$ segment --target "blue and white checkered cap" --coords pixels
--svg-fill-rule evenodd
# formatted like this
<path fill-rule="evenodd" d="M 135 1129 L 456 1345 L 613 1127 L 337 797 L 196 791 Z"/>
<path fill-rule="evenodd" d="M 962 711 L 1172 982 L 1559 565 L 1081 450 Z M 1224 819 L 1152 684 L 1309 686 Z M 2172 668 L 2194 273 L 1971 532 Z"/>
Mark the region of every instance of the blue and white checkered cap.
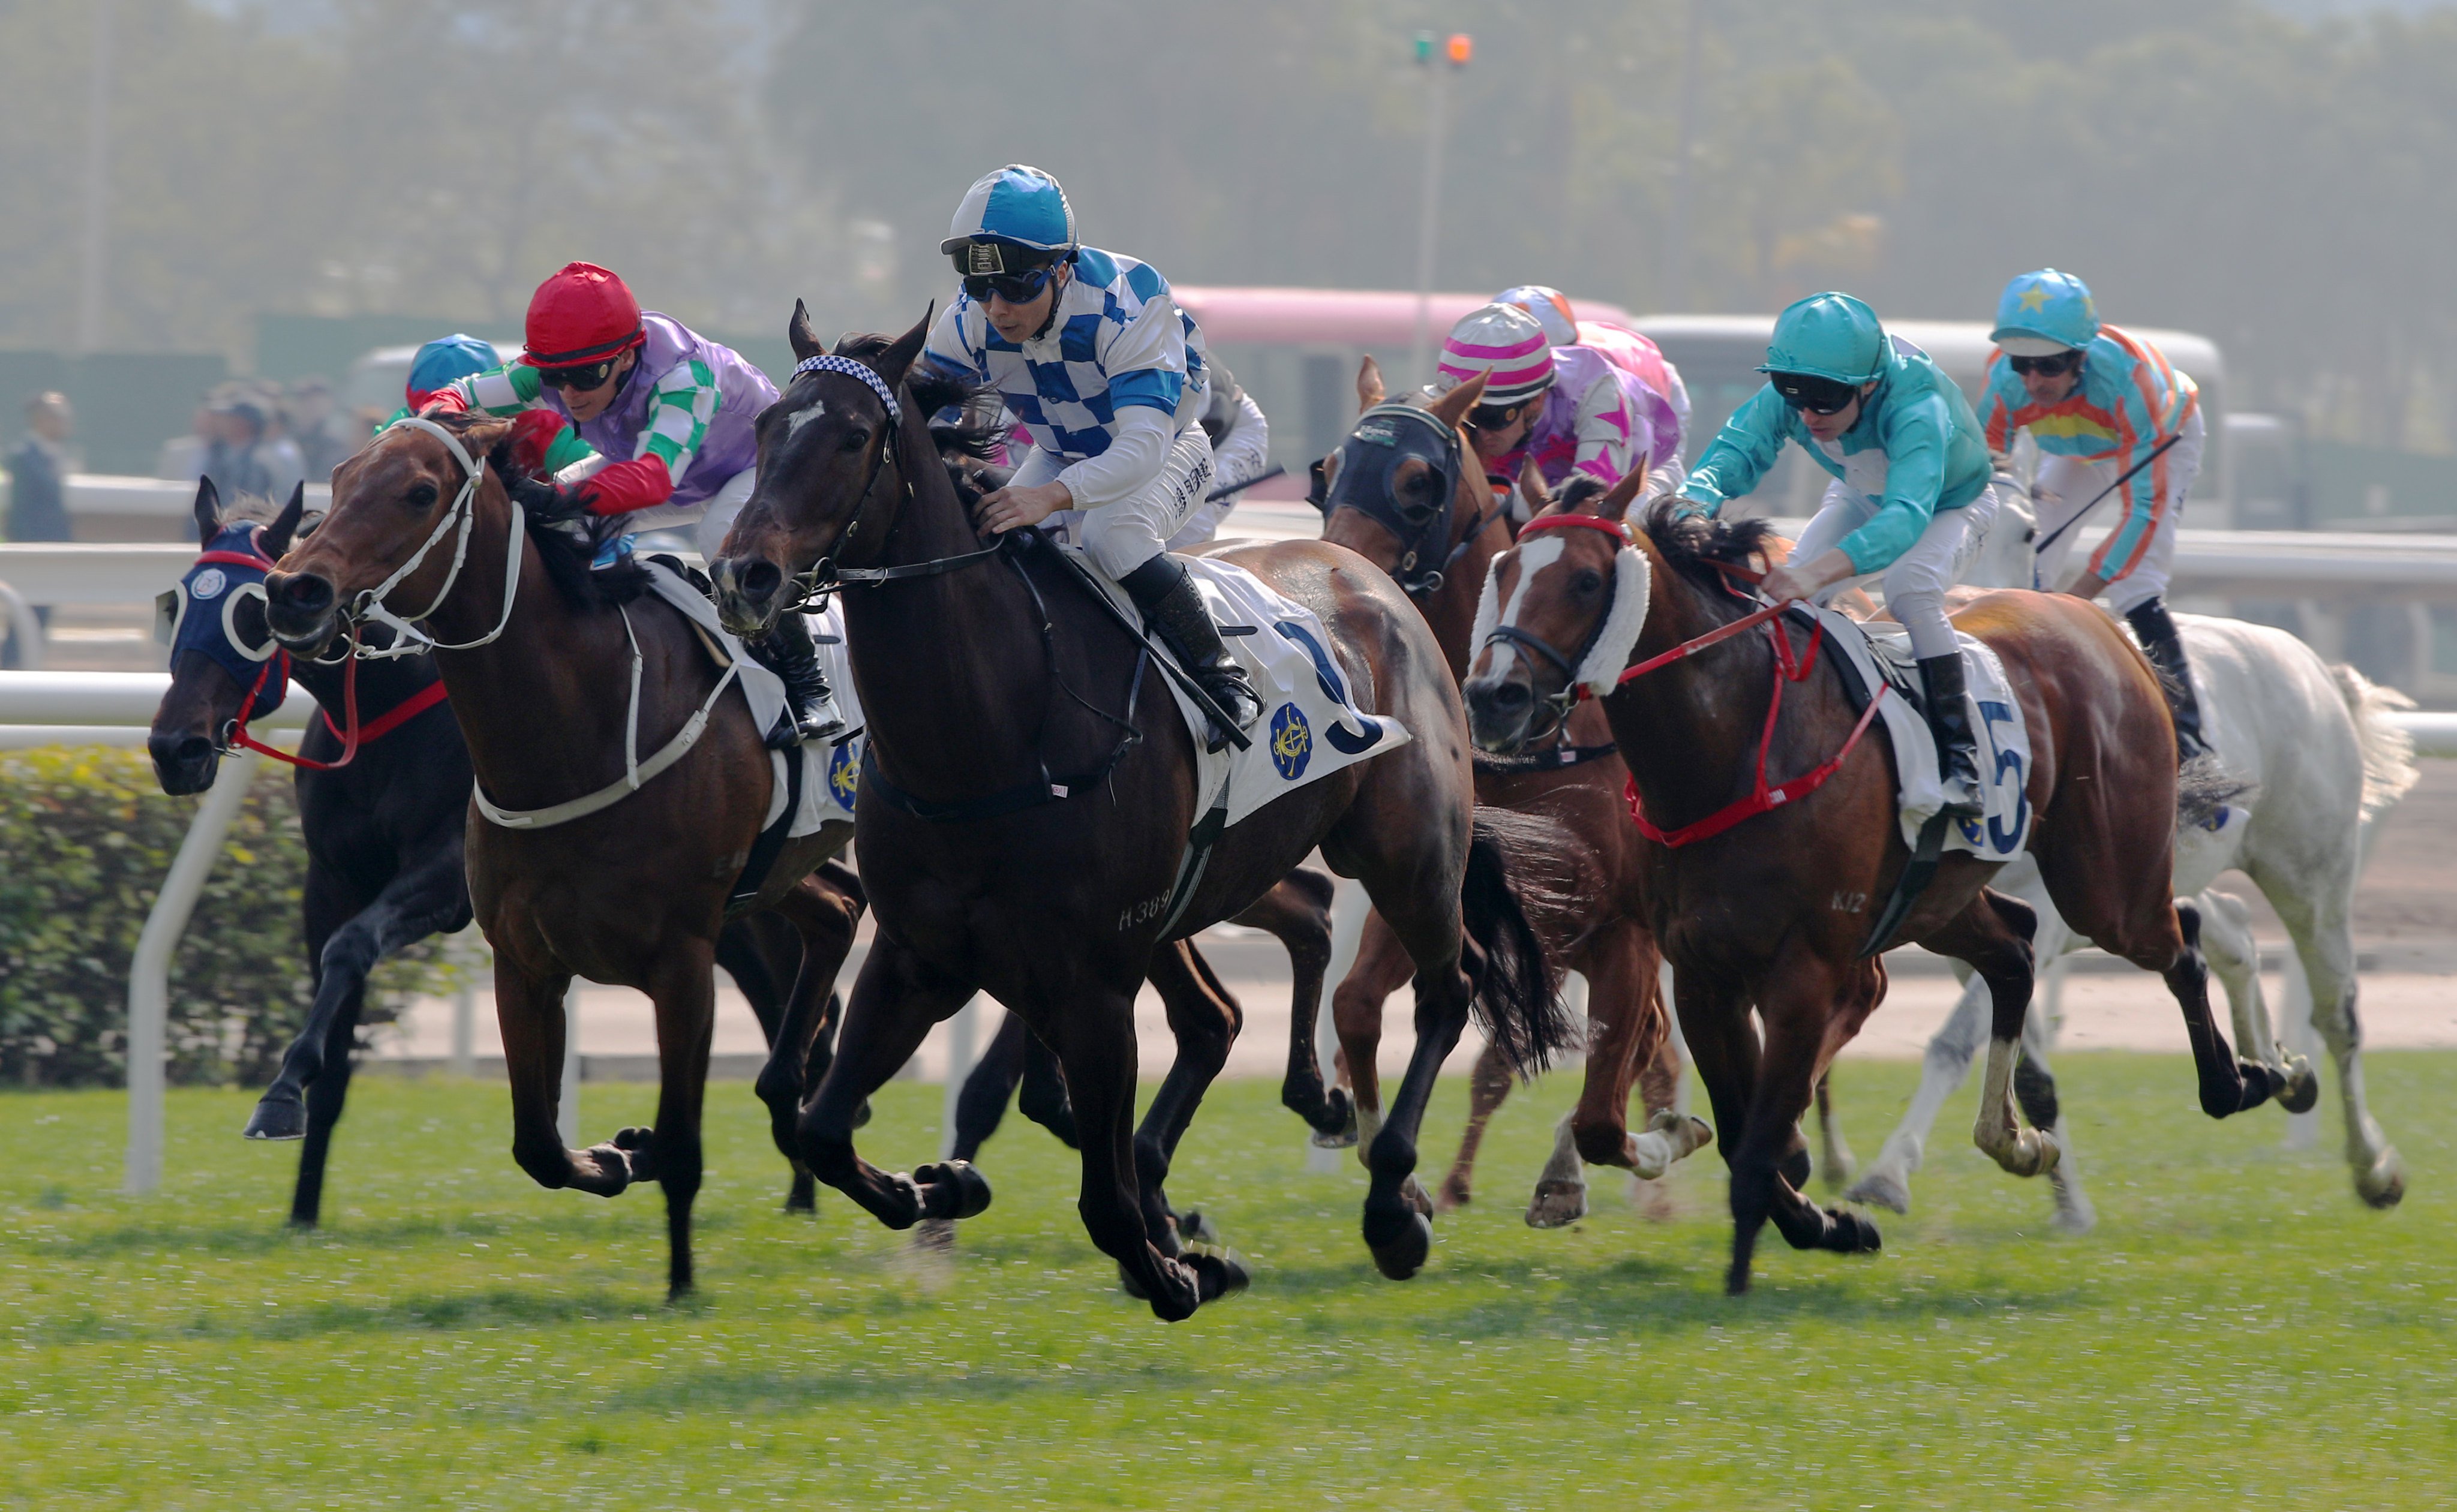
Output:
<path fill-rule="evenodd" d="M 940 243 L 941 255 L 951 255 L 967 242 L 980 239 L 999 239 L 1043 251 L 1072 251 L 1077 245 L 1075 217 L 1063 189 L 1051 175 L 1028 165 L 1012 164 L 978 179 L 968 190 L 951 221 L 949 238 Z"/>

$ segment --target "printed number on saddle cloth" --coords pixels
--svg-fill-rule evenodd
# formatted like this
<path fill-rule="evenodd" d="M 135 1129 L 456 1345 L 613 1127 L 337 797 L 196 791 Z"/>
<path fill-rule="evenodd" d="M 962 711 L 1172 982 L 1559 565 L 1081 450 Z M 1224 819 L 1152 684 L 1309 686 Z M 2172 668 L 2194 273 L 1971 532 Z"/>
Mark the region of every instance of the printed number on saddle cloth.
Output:
<path fill-rule="evenodd" d="M 2007 801 L 1987 803 L 1986 841 L 1990 849 L 2001 854 L 2014 851 L 2027 830 L 2028 815 L 2024 754 L 1998 733 L 2001 726 L 2009 733 L 2017 726 L 2013 710 L 2002 701 L 1975 700 L 1987 728 L 1990 745 L 1995 754 L 1994 768 L 1989 779 L 1991 786 L 2007 796 Z M 1967 819 L 1957 821 L 1967 840 L 1975 845 L 1983 842 L 1980 822 Z"/>

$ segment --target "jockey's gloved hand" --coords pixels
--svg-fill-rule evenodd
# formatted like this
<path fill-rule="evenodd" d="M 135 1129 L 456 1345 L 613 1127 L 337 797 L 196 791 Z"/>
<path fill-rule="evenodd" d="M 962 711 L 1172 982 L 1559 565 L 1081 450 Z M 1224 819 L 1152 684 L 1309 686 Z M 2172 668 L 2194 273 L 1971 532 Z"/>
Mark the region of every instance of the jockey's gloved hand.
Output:
<path fill-rule="evenodd" d="M 516 469 L 527 475 L 544 471 L 547 452 L 562 432 L 565 423 L 560 414 L 545 409 L 523 410 L 512 422 L 511 461 Z"/>
<path fill-rule="evenodd" d="M 420 408 L 418 412 L 422 417 L 443 414 L 466 413 L 469 406 L 465 397 L 455 389 L 447 387 L 433 393 Z"/>

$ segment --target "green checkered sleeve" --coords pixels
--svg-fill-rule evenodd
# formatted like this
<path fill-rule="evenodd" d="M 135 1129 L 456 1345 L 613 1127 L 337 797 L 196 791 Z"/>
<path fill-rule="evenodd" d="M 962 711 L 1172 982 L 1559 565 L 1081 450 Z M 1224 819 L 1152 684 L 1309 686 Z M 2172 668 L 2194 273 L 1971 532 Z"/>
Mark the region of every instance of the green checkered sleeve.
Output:
<path fill-rule="evenodd" d="M 458 380 L 449 386 L 458 391 L 472 409 L 499 416 L 515 414 L 537 404 L 543 391 L 539 369 L 525 363 L 509 363 Z"/>
<path fill-rule="evenodd" d="M 672 481 L 678 487 L 720 406 L 721 398 L 712 367 L 704 362 L 689 360 L 673 366 L 659 378 L 652 392 L 645 426 L 634 457 L 655 457 L 665 465 Z"/>

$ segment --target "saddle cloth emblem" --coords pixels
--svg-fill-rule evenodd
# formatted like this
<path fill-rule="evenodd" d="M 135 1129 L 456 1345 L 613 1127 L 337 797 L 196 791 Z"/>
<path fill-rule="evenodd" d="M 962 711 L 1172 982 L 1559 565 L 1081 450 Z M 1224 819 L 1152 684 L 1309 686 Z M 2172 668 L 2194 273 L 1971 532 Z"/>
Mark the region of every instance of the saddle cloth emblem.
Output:
<path fill-rule="evenodd" d="M 858 781 L 859 764 L 857 741 L 848 740 L 835 746 L 830 756 L 827 777 L 829 795 L 841 810 L 850 815 L 854 810 Z"/>
<path fill-rule="evenodd" d="M 1270 726 L 1270 753 L 1275 766 L 1284 779 L 1293 781 L 1302 777 L 1312 753 L 1312 739 L 1310 726 L 1302 711 L 1293 703 L 1284 703 L 1274 715 Z"/>

